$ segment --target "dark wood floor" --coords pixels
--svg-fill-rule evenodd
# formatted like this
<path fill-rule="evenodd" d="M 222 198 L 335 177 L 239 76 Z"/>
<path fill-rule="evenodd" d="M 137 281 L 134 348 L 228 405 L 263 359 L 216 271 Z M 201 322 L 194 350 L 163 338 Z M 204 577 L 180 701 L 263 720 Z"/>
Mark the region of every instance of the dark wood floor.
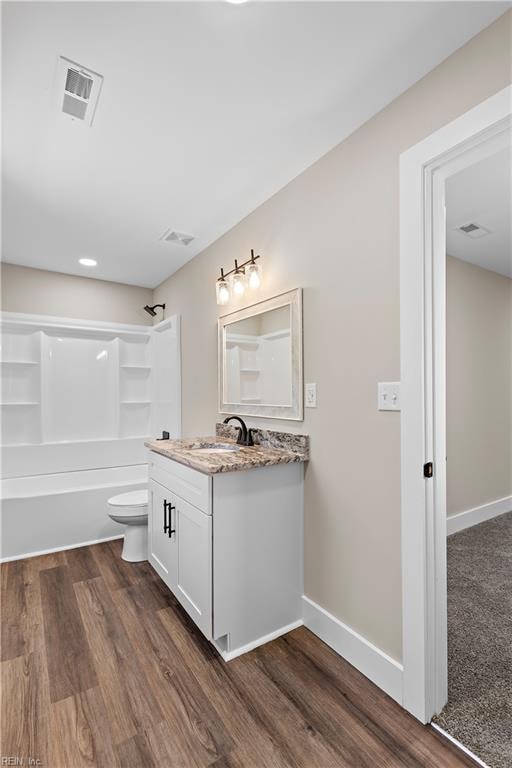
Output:
<path fill-rule="evenodd" d="M 428 727 L 423 727 L 346 662 L 303 627 L 226 665 L 187 617 L 147 563 L 129 565 L 120 559 L 120 542 L 116 541 L 2 565 L 1 756 L 40 759 L 41 765 L 56 768 L 102 767 L 229 768 L 452 768 L 475 765 Z"/>

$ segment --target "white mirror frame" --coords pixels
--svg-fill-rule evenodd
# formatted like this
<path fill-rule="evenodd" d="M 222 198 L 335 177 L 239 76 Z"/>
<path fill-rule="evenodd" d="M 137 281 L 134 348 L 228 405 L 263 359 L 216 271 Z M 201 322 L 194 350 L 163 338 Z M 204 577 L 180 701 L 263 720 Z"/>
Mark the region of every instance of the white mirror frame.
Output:
<path fill-rule="evenodd" d="M 273 297 L 237 311 L 219 317 L 218 324 L 218 376 L 219 410 L 220 414 L 228 414 L 303 421 L 303 335 L 302 312 L 302 289 L 298 288 L 283 294 Z M 284 306 L 289 306 L 291 319 L 292 375 L 292 397 L 290 406 L 227 403 L 224 396 L 225 386 L 225 349 L 226 327 L 233 323 Z"/>

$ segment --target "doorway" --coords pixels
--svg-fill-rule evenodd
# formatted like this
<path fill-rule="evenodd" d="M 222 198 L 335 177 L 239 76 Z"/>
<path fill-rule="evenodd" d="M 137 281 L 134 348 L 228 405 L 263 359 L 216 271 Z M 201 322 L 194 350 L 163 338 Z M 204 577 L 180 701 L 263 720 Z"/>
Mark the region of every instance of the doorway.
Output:
<path fill-rule="evenodd" d="M 446 412 L 446 224 L 445 191 L 447 179 L 511 144 L 512 88 L 508 87 L 402 154 L 400 172 L 401 383 L 402 415 L 401 419 L 403 654 L 403 706 L 425 724 L 442 710 L 448 700 L 446 540 L 447 533 Z"/>
<path fill-rule="evenodd" d="M 512 751 L 512 662 L 510 598 L 512 531 L 512 300 L 511 184 L 512 154 L 510 144 L 450 176 L 445 183 L 446 224 L 446 418 L 447 559 L 448 703 L 432 722 L 467 747 L 493 768 L 509 768 Z"/>

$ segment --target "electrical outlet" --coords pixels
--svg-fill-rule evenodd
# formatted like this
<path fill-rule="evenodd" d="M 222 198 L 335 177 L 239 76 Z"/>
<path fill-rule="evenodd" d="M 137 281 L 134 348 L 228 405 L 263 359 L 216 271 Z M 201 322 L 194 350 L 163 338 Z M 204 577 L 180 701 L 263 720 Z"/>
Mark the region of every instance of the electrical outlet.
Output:
<path fill-rule="evenodd" d="M 305 386 L 305 406 L 309 408 L 316 408 L 317 404 L 316 383 L 306 383 Z"/>
<path fill-rule="evenodd" d="M 378 382 L 378 409 L 380 410 L 401 411 L 400 394 L 400 382 Z"/>

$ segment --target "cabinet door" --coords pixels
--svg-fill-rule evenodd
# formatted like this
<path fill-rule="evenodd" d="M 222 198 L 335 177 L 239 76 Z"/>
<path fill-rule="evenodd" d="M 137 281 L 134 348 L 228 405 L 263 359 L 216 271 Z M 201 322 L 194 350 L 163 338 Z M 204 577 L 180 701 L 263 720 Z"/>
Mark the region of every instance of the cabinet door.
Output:
<path fill-rule="evenodd" d="M 176 584 L 171 587 L 176 597 L 206 636 L 211 640 L 212 634 L 212 538 L 211 517 L 174 494 L 171 501 L 176 508 L 176 531 L 177 555 Z"/>
<path fill-rule="evenodd" d="M 148 555 L 151 563 L 170 589 L 174 591 L 176 582 L 177 548 L 176 535 L 174 531 L 176 522 L 174 502 L 172 500 L 172 492 L 151 479 L 149 483 L 148 516 Z"/>

